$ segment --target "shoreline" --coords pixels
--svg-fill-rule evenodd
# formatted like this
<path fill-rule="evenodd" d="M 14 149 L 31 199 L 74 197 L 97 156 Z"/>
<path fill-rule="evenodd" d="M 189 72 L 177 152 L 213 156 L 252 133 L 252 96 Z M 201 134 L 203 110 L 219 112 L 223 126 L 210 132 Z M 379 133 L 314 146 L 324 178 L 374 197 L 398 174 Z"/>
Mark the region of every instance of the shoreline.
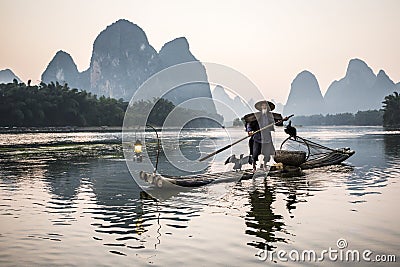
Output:
<path fill-rule="evenodd" d="M 82 132 L 122 132 L 123 128 L 122 126 L 99 126 L 85 127 L 65 126 L 43 127 L 19 127 L 13 126 L 15 127 L 0 127 L 0 134 L 8 134 L 31 133 L 59 133 Z M 165 128 L 156 127 L 157 132 L 161 130 L 167 131 L 171 130 L 175 130 L 178 128 L 174 128 L 164 127 Z M 207 130 L 214 129 L 222 129 L 220 128 L 183 128 L 186 130 L 194 130 L 203 129 Z M 128 128 L 125 130 L 132 131 L 137 131 L 144 128 L 137 127 L 139 128 L 135 128 Z M 146 131 L 150 131 L 152 130 L 146 127 Z M 232 127 L 235 128 L 237 127 Z"/>
<path fill-rule="evenodd" d="M 38 127 L 17 127 L 0 127 L 0 134 L 13 134 L 36 133 L 67 133 L 90 132 L 102 132 L 104 133 L 109 132 L 122 132 L 123 128 L 122 126 L 103 126 L 81 127 L 70 126 Z M 400 130 L 400 127 L 392 127 L 377 125 L 376 126 L 368 125 L 363 126 L 361 125 L 294 125 L 299 128 L 306 127 L 348 127 L 378 127 L 382 128 L 387 131 L 396 131 Z M 187 128 L 184 130 L 197 130 L 202 129 L 206 131 L 220 129 L 222 128 Z M 243 127 L 237 126 L 232 126 L 228 127 L 225 127 L 225 129 L 240 129 Z M 177 130 L 174 128 L 163 128 L 164 131 Z M 135 131 L 140 129 L 133 128 L 128 131 Z M 161 128 L 157 128 L 157 130 L 161 130 Z M 150 129 L 146 129 L 147 132 Z"/>
<path fill-rule="evenodd" d="M 58 133 L 81 132 L 121 132 L 123 127 L 119 126 L 103 126 L 83 127 L 65 126 L 63 127 L 55 126 L 53 127 L 0 127 L 0 134 L 7 134 L 30 133 Z"/>

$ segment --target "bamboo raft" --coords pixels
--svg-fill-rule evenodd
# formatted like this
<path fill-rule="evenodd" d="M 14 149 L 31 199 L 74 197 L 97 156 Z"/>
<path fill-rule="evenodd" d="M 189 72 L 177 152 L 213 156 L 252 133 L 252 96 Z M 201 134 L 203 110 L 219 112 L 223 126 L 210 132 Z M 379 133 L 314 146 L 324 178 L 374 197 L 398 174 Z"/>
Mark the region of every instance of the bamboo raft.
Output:
<path fill-rule="evenodd" d="M 157 172 L 152 173 L 141 171 L 139 174 L 140 179 L 159 188 L 174 186 L 189 187 L 196 187 L 212 183 L 230 182 L 260 177 L 274 176 L 283 177 L 294 177 L 303 175 L 303 170 L 317 168 L 332 165 L 340 164 L 351 156 L 356 153 L 348 148 L 333 149 L 303 138 L 294 134 L 285 139 L 282 143 L 279 150 L 276 151 L 275 159 L 278 164 L 268 167 L 268 172 L 261 169 L 253 172 L 253 169 L 247 169 L 241 170 L 241 166 L 235 170 L 222 172 L 197 174 L 182 176 L 175 176 L 161 175 Z M 243 138 L 201 159 L 200 161 L 210 157 L 243 140 Z"/>
<path fill-rule="evenodd" d="M 269 168 L 268 167 L 269 171 L 265 171 L 260 169 L 255 172 L 251 169 L 237 170 L 238 171 L 233 170 L 231 171 L 210 173 L 200 174 L 196 174 L 184 176 L 169 176 L 157 174 L 146 172 L 140 172 L 140 179 L 159 188 L 174 186 L 189 187 L 196 187 L 206 185 L 211 183 L 215 183 L 232 182 L 240 180 L 245 180 L 253 178 L 271 176 L 299 176 L 303 174 L 300 167 L 288 167 L 281 169 L 279 169 L 273 166 Z"/>
<path fill-rule="evenodd" d="M 319 157 L 308 160 L 299 167 L 293 166 L 271 166 L 268 172 L 260 169 L 255 172 L 251 169 L 236 170 L 222 172 L 198 174 L 183 176 L 170 176 L 157 174 L 141 171 L 140 174 L 140 179 L 159 188 L 175 186 L 188 187 L 196 187 L 206 185 L 212 183 L 232 182 L 240 180 L 244 180 L 253 178 L 270 176 L 281 177 L 296 177 L 304 174 L 302 170 L 317 168 L 330 165 L 336 165 L 342 163 L 356 152 L 346 148 L 343 149 L 333 150 L 329 153 Z"/>
<path fill-rule="evenodd" d="M 145 172 L 140 172 L 140 178 L 148 183 L 156 186 L 160 188 L 174 185 L 178 186 L 187 187 L 195 187 L 204 185 L 209 184 L 215 182 L 228 182 L 235 181 L 241 179 L 248 179 L 254 175 L 250 169 L 249 170 L 235 171 L 222 172 L 201 174 L 196 174 L 184 176 L 169 176 L 156 174 Z M 257 174 L 260 176 L 260 173 Z"/>

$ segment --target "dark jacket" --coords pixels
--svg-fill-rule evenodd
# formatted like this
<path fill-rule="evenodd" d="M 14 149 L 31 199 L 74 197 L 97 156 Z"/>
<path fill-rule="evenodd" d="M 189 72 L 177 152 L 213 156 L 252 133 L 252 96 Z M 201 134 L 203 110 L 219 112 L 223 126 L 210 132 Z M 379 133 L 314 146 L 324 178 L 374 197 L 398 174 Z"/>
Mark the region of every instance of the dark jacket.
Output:
<path fill-rule="evenodd" d="M 261 111 L 253 114 L 255 115 L 247 117 L 246 124 L 245 123 L 246 131 L 248 132 L 252 131 L 256 131 L 260 129 L 260 123 L 262 124 L 263 120 Z M 252 138 L 255 142 L 262 143 L 271 141 L 270 131 L 271 131 L 275 130 L 274 129 L 273 125 L 271 127 L 264 130 L 253 135 Z M 274 122 L 274 120 L 273 116 L 270 116 L 268 122 L 264 122 L 264 126 L 266 125 Z"/>

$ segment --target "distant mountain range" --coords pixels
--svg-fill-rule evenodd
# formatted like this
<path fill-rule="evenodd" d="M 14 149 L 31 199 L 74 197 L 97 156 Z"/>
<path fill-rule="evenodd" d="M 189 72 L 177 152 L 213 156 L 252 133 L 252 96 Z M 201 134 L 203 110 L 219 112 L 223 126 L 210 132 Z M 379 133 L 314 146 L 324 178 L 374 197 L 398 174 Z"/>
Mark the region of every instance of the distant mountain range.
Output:
<path fill-rule="evenodd" d="M 359 59 L 352 59 L 349 63 L 344 77 L 338 81 L 331 83 L 323 98 L 316 78 L 310 71 L 304 71 L 298 74 L 292 83 L 290 93 L 286 104 L 284 108 L 284 114 L 289 114 L 293 113 L 297 115 L 330 114 L 344 113 L 346 112 L 355 113 L 358 111 L 381 109 L 384 97 L 400 89 L 400 83 L 396 84 L 391 80 L 385 72 L 381 69 L 376 76 L 370 67 L 363 61 Z"/>
<path fill-rule="evenodd" d="M 68 83 L 69 87 L 83 89 L 94 94 L 129 100 L 143 82 L 157 72 L 176 64 L 195 61 L 199 63 L 195 70 L 195 78 L 202 80 L 207 80 L 207 74 L 205 68 L 190 51 L 188 41 L 183 36 L 166 43 L 158 53 L 149 43 L 145 33 L 140 27 L 126 20 L 118 20 L 100 33 L 93 44 L 93 50 L 89 68 L 83 72 L 79 72 L 73 58 L 67 52 L 58 51 L 43 73 L 41 78 L 44 83 L 57 82 L 61 84 Z M 359 59 L 351 59 L 344 77 L 337 81 L 333 81 L 323 97 L 316 77 L 310 72 L 305 70 L 298 74 L 291 84 L 291 89 L 285 106 L 277 102 L 275 112 L 294 115 L 331 114 L 349 112 L 354 113 L 365 110 L 380 109 L 385 96 L 400 90 L 400 83 L 395 84 L 382 69 L 375 75 L 369 66 L 363 61 Z M 240 97 L 230 97 L 223 88 L 218 86 L 211 92 L 209 84 L 202 83 L 180 86 L 164 96 L 176 105 L 197 97 L 213 98 L 217 101 L 213 105 L 211 101 L 197 105 L 191 105 L 193 109 L 203 110 L 209 113 L 219 113 L 224 116 L 227 125 L 236 118 L 242 116 L 251 111 L 254 104 L 253 99 L 246 104 Z M 0 71 L 0 83 L 10 82 L 14 79 L 21 81 L 10 69 Z M 235 112 L 226 107 L 235 107 Z"/>
<path fill-rule="evenodd" d="M 14 72 L 9 69 L 4 69 L 6 70 L 0 70 L 0 83 L 9 83 L 13 81 L 15 78 L 19 83 L 21 82 L 20 78 L 13 73 Z"/>
<path fill-rule="evenodd" d="M 199 66 L 195 69 L 195 77 L 207 80 L 206 68 L 191 54 L 186 38 L 182 37 L 173 40 L 165 44 L 158 53 L 149 43 L 145 33 L 140 27 L 126 20 L 118 20 L 100 33 L 94 42 L 91 60 L 89 68 L 83 72 L 79 72 L 71 56 L 63 51 L 58 51 L 43 73 L 41 79 L 44 83 L 57 82 L 62 84 L 67 83 L 72 87 L 86 90 L 95 94 L 120 99 L 129 100 L 140 86 L 151 76 L 159 71 L 176 64 L 194 61 L 199 62 Z M 176 105 L 195 97 L 201 97 L 212 98 L 209 84 L 190 84 L 174 89 L 164 96 Z M 211 100 L 206 103 L 193 104 L 191 108 L 206 111 L 210 113 L 216 113 L 216 109 Z"/>

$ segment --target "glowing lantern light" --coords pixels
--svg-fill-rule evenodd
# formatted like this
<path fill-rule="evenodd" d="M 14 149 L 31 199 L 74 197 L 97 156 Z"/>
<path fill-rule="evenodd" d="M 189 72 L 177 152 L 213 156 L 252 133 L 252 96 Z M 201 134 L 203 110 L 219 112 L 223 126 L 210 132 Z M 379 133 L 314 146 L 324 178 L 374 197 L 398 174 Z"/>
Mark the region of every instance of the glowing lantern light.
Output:
<path fill-rule="evenodd" d="M 134 152 L 137 154 L 141 154 L 142 152 L 142 144 L 140 140 L 136 140 L 136 142 L 134 144 Z"/>

